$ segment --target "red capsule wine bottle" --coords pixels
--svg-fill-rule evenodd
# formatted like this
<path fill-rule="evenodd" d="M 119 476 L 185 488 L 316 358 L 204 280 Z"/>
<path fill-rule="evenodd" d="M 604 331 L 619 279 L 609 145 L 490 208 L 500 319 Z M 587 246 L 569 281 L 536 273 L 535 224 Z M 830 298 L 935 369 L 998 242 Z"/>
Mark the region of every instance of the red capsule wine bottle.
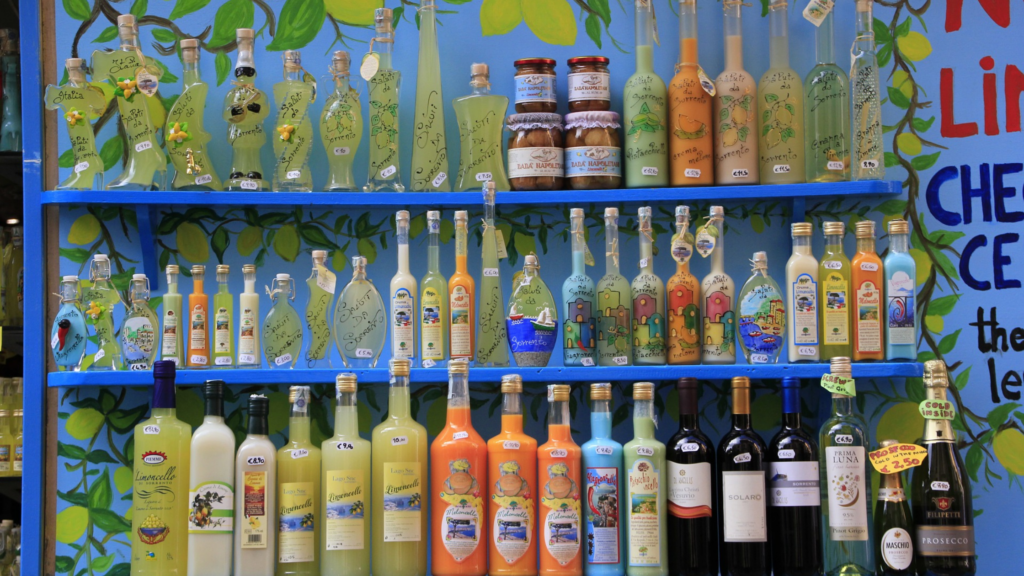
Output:
<path fill-rule="evenodd" d="M 879 489 L 874 514 L 876 546 L 876 576 L 910 576 L 914 574 L 914 547 L 913 536 L 914 530 L 910 507 L 903 488 L 901 472 L 881 474 Z M 883 440 L 880 444 L 880 448 L 887 448 L 898 444 L 897 440 Z"/>

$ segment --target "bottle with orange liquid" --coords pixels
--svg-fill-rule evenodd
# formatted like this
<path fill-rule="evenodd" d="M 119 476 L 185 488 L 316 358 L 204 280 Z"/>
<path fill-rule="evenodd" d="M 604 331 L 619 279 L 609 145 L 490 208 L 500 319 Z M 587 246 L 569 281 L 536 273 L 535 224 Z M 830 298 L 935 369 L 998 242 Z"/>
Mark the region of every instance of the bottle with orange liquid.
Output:
<path fill-rule="evenodd" d="M 855 304 L 853 312 L 853 361 L 879 361 L 884 359 L 884 329 L 881 315 L 887 311 L 887 307 L 881 307 L 884 274 L 882 261 L 876 252 L 875 244 L 874 221 L 860 221 L 854 225 L 858 251 L 851 262 L 851 278 Z"/>
<path fill-rule="evenodd" d="M 449 363 L 449 387 L 447 413 L 447 422 L 431 446 L 431 525 L 433 531 L 431 548 L 432 556 L 431 571 L 434 576 L 484 576 L 487 572 L 487 528 L 484 511 L 485 489 L 477 479 L 486 479 L 488 448 L 485 442 L 472 426 L 468 376 L 468 361 L 456 360 Z"/>
<path fill-rule="evenodd" d="M 449 352 L 451 359 L 464 359 L 472 363 L 475 350 L 475 282 L 467 270 L 468 234 L 467 226 L 468 218 L 468 211 L 455 211 L 456 272 L 450 277 L 448 284 L 451 321 L 449 331 Z"/>
<path fill-rule="evenodd" d="M 688 230 L 690 219 L 689 207 L 680 205 L 675 208 L 676 222 L 676 233 L 672 238 L 671 253 L 677 264 L 677 272 L 668 280 L 667 287 L 668 314 L 667 361 L 669 365 L 699 364 L 701 355 L 700 332 L 700 283 L 690 271 L 689 261 L 693 253 L 694 237 Z"/>
<path fill-rule="evenodd" d="M 490 558 L 488 568 L 488 576 L 533 576 L 537 574 L 536 539 L 535 527 L 537 515 L 535 494 L 537 477 L 536 470 L 537 441 L 523 432 L 522 393 L 522 378 L 516 374 L 502 376 L 501 389 L 502 395 L 502 431 L 488 441 L 489 493 Z"/>
<path fill-rule="evenodd" d="M 713 97 L 715 93 L 714 85 L 706 76 L 698 63 L 698 50 L 696 0 L 681 0 L 680 5 L 680 62 L 676 67 L 677 73 L 669 85 L 669 100 L 671 128 L 672 135 L 669 140 L 671 175 L 670 182 L 674 186 L 710 185 L 714 183 L 713 157 L 714 153 L 713 128 Z"/>
<path fill-rule="evenodd" d="M 570 397 L 570 385 L 553 384 L 548 386 L 548 400 L 550 404 L 548 419 L 548 441 L 538 449 L 538 485 L 540 489 L 539 524 L 540 553 L 538 573 L 542 576 L 582 576 L 580 493 L 581 448 L 571 438 L 569 401 Z"/>
<path fill-rule="evenodd" d="M 189 320 L 190 324 L 189 337 L 189 348 L 187 362 L 188 368 L 199 369 L 209 367 L 210 359 L 208 324 L 209 297 L 204 293 L 204 285 L 205 265 L 194 265 L 191 269 L 193 281 L 193 291 L 189 296 Z"/>

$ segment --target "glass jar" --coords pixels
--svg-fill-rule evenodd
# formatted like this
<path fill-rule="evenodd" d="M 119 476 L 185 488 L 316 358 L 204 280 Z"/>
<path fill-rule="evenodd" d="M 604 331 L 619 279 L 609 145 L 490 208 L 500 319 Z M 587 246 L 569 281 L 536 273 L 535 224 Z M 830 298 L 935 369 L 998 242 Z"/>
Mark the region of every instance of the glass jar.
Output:
<path fill-rule="evenodd" d="M 536 57 L 520 59 L 515 61 L 516 72 L 514 77 L 515 91 L 515 111 L 519 113 L 553 113 L 557 111 L 557 87 L 555 67 L 556 61 L 553 59 Z"/>
<path fill-rule="evenodd" d="M 508 161 L 509 179 L 512 190 L 519 191 L 534 190 L 562 190 L 564 177 L 562 119 L 560 115 L 547 113 L 526 113 L 510 115 L 507 119 L 507 128 L 512 134 L 508 141 Z"/>
<path fill-rule="evenodd" d="M 568 76 L 568 106 L 570 112 L 593 111 L 606 111 L 611 109 L 610 75 L 608 70 L 609 58 L 602 56 L 571 57 L 567 62 L 570 68 Z"/>
<path fill-rule="evenodd" d="M 565 116 L 565 173 L 570 188 L 578 190 L 599 189 L 612 189 L 621 187 L 621 143 L 618 130 L 620 126 L 618 113 L 606 111 L 572 113 Z"/>

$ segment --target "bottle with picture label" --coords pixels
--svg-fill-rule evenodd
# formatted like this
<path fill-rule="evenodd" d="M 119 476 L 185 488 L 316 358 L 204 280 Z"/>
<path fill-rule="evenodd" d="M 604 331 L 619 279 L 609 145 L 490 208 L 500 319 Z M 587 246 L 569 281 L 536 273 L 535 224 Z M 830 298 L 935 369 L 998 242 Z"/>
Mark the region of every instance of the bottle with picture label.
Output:
<path fill-rule="evenodd" d="M 10 477 L 13 475 L 12 464 L 13 456 L 12 458 L 14 438 L 10 427 L 11 411 L 6 409 L 0 409 L 0 478 L 5 477 Z"/>
<path fill-rule="evenodd" d="M 739 321 L 739 335 L 738 342 L 748 364 L 776 364 L 783 350 L 786 334 L 786 323 L 785 302 L 782 290 L 768 274 L 767 252 L 755 252 L 752 262 L 752 274 L 740 290 L 737 299 L 737 317 Z"/>
<path fill-rule="evenodd" d="M 914 259 L 909 253 L 909 225 L 906 220 L 895 219 L 888 222 L 889 249 L 884 262 L 885 293 L 887 308 L 885 315 L 885 360 L 890 361 L 916 361 L 917 354 L 916 297 L 916 264 Z"/>
<path fill-rule="evenodd" d="M 448 292 L 450 317 L 449 340 L 449 352 L 452 360 L 462 359 L 472 362 L 475 351 L 475 323 L 476 319 L 475 300 L 475 283 L 467 268 L 468 244 L 468 211 L 455 211 L 455 257 L 456 267 L 455 272 L 448 281 Z"/>
<path fill-rule="evenodd" d="M 875 576 L 910 576 L 915 574 L 914 559 L 914 527 L 910 506 L 903 485 L 901 472 L 881 474 L 878 496 L 874 510 L 874 529 L 875 543 L 877 554 Z M 890 439 L 880 441 L 880 449 L 885 449 L 900 445 L 898 441 Z"/>
<path fill-rule="evenodd" d="M 271 369 L 292 369 L 297 361 L 302 347 L 303 334 L 301 321 L 297 312 L 291 304 L 295 297 L 294 280 L 287 274 L 277 274 L 273 283 L 273 288 L 265 288 L 273 303 L 269 312 L 263 322 L 261 339 L 263 355 Z"/>
<path fill-rule="evenodd" d="M 273 576 L 276 563 L 276 497 L 277 449 L 269 437 L 269 402 L 266 396 L 254 394 L 249 397 L 247 435 L 239 447 L 234 460 L 236 493 L 234 518 L 237 524 L 234 534 L 234 574 L 245 574 L 251 576 Z"/>
<path fill-rule="evenodd" d="M 852 121 L 852 180 L 880 180 L 885 176 L 883 129 L 879 71 L 874 34 L 873 4 L 872 0 L 856 0 L 856 31 L 854 44 L 851 50 L 851 60 L 850 83 L 852 91 L 853 116 Z"/>
<path fill-rule="evenodd" d="M 176 366 L 186 367 L 185 335 L 189 321 L 183 318 L 183 305 L 182 296 L 179 291 L 179 280 L 180 270 L 178 265 L 168 264 L 166 268 L 167 290 L 163 297 L 162 305 L 163 311 L 163 320 L 161 336 L 161 359 L 174 362 Z"/>
<path fill-rule="evenodd" d="M 654 384 L 649 382 L 633 383 L 633 418 L 634 438 L 623 447 L 624 461 L 624 472 L 627 478 L 628 491 L 626 500 L 629 510 L 626 519 L 627 548 L 628 559 L 626 573 L 630 576 L 668 576 L 668 558 L 666 494 L 666 449 L 664 444 L 655 439 L 656 423 L 654 404 Z"/>
<path fill-rule="evenodd" d="M 312 192 L 312 173 L 309 166 L 309 157 L 312 150 L 313 121 L 309 114 L 311 103 L 316 100 L 316 80 L 305 81 L 300 51 L 294 50 L 285 50 L 283 56 L 284 79 L 274 85 L 274 98 L 279 102 L 274 133 L 272 133 L 274 154 L 277 158 L 272 189 L 275 191 Z"/>
<path fill-rule="evenodd" d="M 484 211 L 481 249 L 482 261 L 482 275 L 479 293 L 480 297 L 477 324 L 476 347 L 476 365 L 486 367 L 509 367 L 508 335 L 504 312 L 505 302 L 503 298 L 499 268 L 500 256 L 505 250 L 504 240 L 495 226 L 495 183 L 491 181 L 483 185 Z"/>
<path fill-rule="evenodd" d="M 538 481 L 540 504 L 538 517 L 540 548 L 538 575 L 543 576 L 582 576 L 583 564 L 581 550 L 582 531 L 580 478 L 581 450 L 572 439 L 569 402 L 570 398 L 570 385 L 550 384 L 547 395 L 549 404 L 548 423 L 548 441 L 538 448 Z"/>
<path fill-rule="evenodd" d="M 584 209 L 573 207 L 570 211 L 570 227 L 572 255 L 572 273 L 564 282 L 562 288 L 562 298 L 564 309 L 565 334 L 563 336 L 563 363 L 567 366 L 596 366 L 596 325 L 597 307 L 595 284 L 586 272 L 586 265 L 595 263 L 587 245 Z"/>
<path fill-rule="evenodd" d="M 445 107 L 443 98 L 437 32 L 437 8 L 435 0 L 423 0 L 417 12 L 419 35 L 419 44 L 413 134 L 413 147 L 411 165 L 410 191 L 443 192 L 451 191 L 444 114 Z"/>
<path fill-rule="evenodd" d="M 695 247 L 705 258 L 707 251 L 711 250 L 711 271 L 701 280 L 702 364 L 734 364 L 736 360 L 736 320 L 733 305 L 736 292 L 734 281 L 724 270 L 724 208 L 720 206 L 711 206 L 709 219 L 703 227 L 698 229 Z"/>
<path fill-rule="evenodd" d="M 322 518 L 316 518 L 320 512 L 321 486 L 321 450 L 310 443 L 310 405 L 311 394 L 309 386 L 291 386 L 289 392 L 290 412 L 287 443 L 277 451 L 278 556 L 276 576 L 320 576 Z"/>
<path fill-rule="evenodd" d="M 557 305 L 550 291 L 539 275 L 540 266 L 536 254 L 525 255 L 523 271 L 513 277 L 513 293 L 509 300 L 507 316 L 510 349 L 517 365 L 521 367 L 542 367 L 547 365 L 556 343 L 558 332 Z"/>
<path fill-rule="evenodd" d="M 653 257 L 653 232 L 651 224 L 652 211 L 650 206 L 645 206 L 638 209 L 640 258 L 639 262 L 640 272 L 633 280 L 631 286 L 633 349 L 633 365 L 664 365 L 666 361 L 665 334 L 666 321 L 665 316 L 665 288 L 661 278 L 654 274 Z"/>
<path fill-rule="evenodd" d="M 784 184 L 805 182 L 804 117 L 803 86 L 800 78 L 790 66 L 787 14 L 787 0 L 772 0 L 768 7 L 770 23 L 770 66 L 758 83 L 759 142 L 758 142 L 760 184 Z"/>
<path fill-rule="evenodd" d="M 604 210 L 606 270 L 605 274 L 599 281 L 597 287 L 597 331 L 598 366 L 626 366 L 632 364 L 633 352 L 633 342 L 631 336 L 631 287 L 628 280 L 620 274 L 620 259 L 618 222 L 619 208 L 609 207 Z"/>
<path fill-rule="evenodd" d="M 884 336 L 882 310 L 884 276 L 883 263 L 875 251 L 875 222 L 868 220 L 856 222 L 855 229 L 857 244 L 857 252 L 851 262 L 851 286 L 855 299 L 855 306 L 853 310 L 853 361 L 880 361 L 884 359 Z"/>
<path fill-rule="evenodd" d="M 620 513 L 630 509 L 623 499 L 623 446 L 612 438 L 612 414 L 611 410 L 612 388 L 611 383 L 595 383 L 590 385 L 591 416 L 591 439 L 581 446 L 583 472 L 586 491 L 584 509 L 586 527 L 584 572 L 589 576 L 620 576 L 625 573 L 628 553 L 626 548 L 625 521 Z"/>
<path fill-rule="evenodd" d="M 439 243 L 441 218 L 439 211 L 427 211 L 428 242 L 427 261 L 428 270 L 420 282 L 420 352 L 423 367 L 428 368 L 446 365 L 447 358 L 449 313 L 448 308 L 448 281 L 440 271 Z"/>
<path fill-rule="evenodd" d="M 714 99 L 715 169 L 715 185 L 757 184 L 759 180 L 757 87 L 753 76 L 743 68 L 743 39 L 741 11 L 744 4 L 740 2 L 723 2 L 724 16 L 725 58 L 724 70 L 715 80 L 716 95 Z"/>
<path fill-rule="evenodd" d="M 98 348 L 86 370 L 92 371 L 101 370 L 122 370 L 121 351 L 116 338 L 114 322 L 114 310 L 123 305 L 120 295 L 111 282 L 110 260 L 106 254 L 96 254 L 91 261 L 89 277 L 92 285 L 82 290 L 82 299 L 86 324 L 92 325 Z M 10 280 L 7 278 L 8 296 L 14 291 L 10 286 Z M 9 303 L 6 307 L 10 318 L 12 307 Z"/>
<path fill-rule="evenodd" d="M 251 191 L 270 190 L 270 185 L 265 178 L 259 152 L 266 142 L 267 137 L 263 125 L 272 110 L 272 103 L 267 94 L 255 86 L 256 72 L 253 56 L 255 31 L 250 28 L 238 28 L 236 32 L 237 56 L 233 85 L 224 98 L 223 119 L 228 125 L 227 141 L 232 148 L 231 172 L 224 184 L 228 191 Z"/>
<path fill-rule="evenodd" d="M 331 317 L 333 300 L 336 287 L 336 275 L 326 267 L 327 250 L 313 250 L 312 255 L 313 266 L 310 277 L 305 281 L 309 292 L 305 313 L 306 326 L 310 334 L 310 343 L 304 354 L 304 358 L 307 368 L 331 368 Z"/>
<path fill-rule="evenodd" d="M 510 190 L 510 184 L 506 175 L 502 150 L 503 139 L 502 134 L 503 124 L 508 105 L 508 97 L 490 93 L 489 66 L 484 63 L 473 63 L 471 67 L 471 94 L 453 100 L 452 104 L 458 121 L 461 153 L 459 168 L 453 188 L 456 191 L 472 190 L 484 183 L 493 181 L 499 191 Z"/>
<path fill-rule="evenodd" d="M 68 177 L 56 186 L 56 190 L 103 190 L 104 163 L 97 150 L 91 120 L 95 119 L 106 110 L 106 101 L 103 93 L 87 81 L 85 60 L 81 58 L 68 58 L 65 62 L 67 83 L 60 86 L 51 85 L 47 86 L 44 98 L 46 110 L 62 110 L 70 142 L 73 161 L 73 169 Z"/>
<path fill-rule="evenodd" d="M 625 83 L 623 98 L 623 120 L 628 123 L 625 136 L 625 188 L 649 188 L 666 186 L 669 182 L 669 153 L 666 120 L 668 116 L 668 93 L 664 82 L 654 70 L 653 53 L 657 35 L 655 27 L 654 10 L 651 0 L 635 0 L 635 28 L 636 70 Z"/>
<path fill-rule="evenodd" d="M 234 325 L 234 298 L 229 289 L 229 279 L 230 267 L 226 265 L 216 265 L 216 277 L 218 284 L 218 288 L 213 300 L 214 323 L 213 346 L 213 365 L 217 368 L 232 368 L 235 360 Z"/>
<path fill-rule="evenodd" d="M 149 282 L 144 274 L 133 274 L 129 291 L 130 303 L 120 330 L 120 342 L 126 370 L 137 371 L 147 371 L 151 369 L 156 358 L 156 338 L 159 321 L 156 314 L 149 306 L 150 291 Z"/>
<path fill-rule="evenodd" d="M 224 189 L 206 148 L 212 136 L 204 129 L 203 120 L 209 87 L 201 78 L 199 68 L 199 40 L 191 38 L 182 38 L 179 44 L 182 62 L 182 91 L 167 114 L 164 132 L 167 153 L 175 171 L 169 187 L 173 190 L 219 191 Z"/>
<path fill-rule="evenodd" d="M 203 386 L 205 405 L 203 423 L 195 431 L 191 439 L 188 526 L 188 575 L 193 576 L 232 576 L 233 533 L 235 526 L 234 456 L 235 450 L 235 437 L 233 431 L 225 424 L 224 407 L 225 383 L 221 380 L 207 380 Z"/>
<path fill-rule="evenodd" d="M 77 276 L 69 275 L 62 278 L 60 293 L 61 305 L 52 325 L 50 345 L 55 363 L 60 371 L 79 371 L 85 352 L 88 337 L 86 326 L 85 316 L 81 309 L 80 294 L 80 282 Z"/>
<path fill-rule="evenodd" d="M 262 366 L 261 359 L 259 296 L 255 290 L 256 278 L 256 267 L 252 264 L 246 264 L 242 266 L 243 274 L 244 288 L 239 297 L 240 313 L 237 368 L 258 368 Z"/>
<path fill-rule="evenodd" d="M 363 135 L 363 121 L 362 110 L 358 92 L 352 85 L 350 74 L 351 57 L 347 51 L 339 50 L 333 52 L 330 74 L 334 84 L 334 91 L 328 95 L 320 119 L 320 135 L 328 160 L 328 173 L 325 192 L 357 191 L 352 170 L 353 163 Z"/>
<path fill-rule="evenodd" d="M 370 45 L 371 50 L 364 58 L 361 70 L 372 71 L 372 75 L 367 79 L 369 104 L 370 124 L 368 182 L 363 188 L 363 192 L 385 191 L 404 192 L 399 161 L 399 92 L 401 81 L 401 73 L 393 69 L 392 60 L 395 39 L 393 14 L 392 9 L 380 7 L 374 10 L 375 35 Z"/>
<path fill-rule="evenodd" d="M 188 368 L 193 369 L 201 369 L 210 367 L 209 326 L 209 299 L 204 290 L 205 265 L 194 265 L 191 269 L 193 284 L 193 290 L 188 299 L 189 323 Z"/>
<path fill-rule="evenodd" d="M 819 358 L 818 298 L 819 264 L 812 252 L 811 243 L 813 232 L 812 224 L 807 222 L 796 222 L 791 225 L 793 245 L 793 250 L 786 266 L 787 346 L 789 363 L 808 362 L 817 362 Z"/>
<path fill-rule="evenodd" d="M 853 351 L 850 307 L 851 303 L 851 265 L 843 250 L 843 239 L 845 232 L 845 225 L 840 222 L 824 222 L 823 227 L 825 240 L 824 253 L 819 266 L 819 286 L 818 307 L 820 311 L 819 329 L 821 335 L 820 354 L 821 360 L 829 360 L 836 357 L 850 358 Z"/>
<path fill-rule="evenodd" d="M 417 309 L 416 301 L 418 296 L 417 281 L 410 271 L 409 264 L 409 233 L 410 213 L 404 209 L 396 212 L 396 233 L 398 266 L 396 274 L 392 277 L 390 286 L 391 300 L 390 316 L 391 328 L 391 358 L 408 359 L 415 363 L 417 344 L 416 334 L 417 330 Z"/>
<path fill-rule="evenodd" d="M 693 254 L 694 236 L 689 232 L 690 212 L 688 206 L 675 206 L 676 232 L 672 239 L 671 254 L 676 263 L 676 273 L 667 281 L 667 364 L 672 365 L 700 364 L 701 346 L 700 336 L 701 332 L 699 307 L 700 295 L 700 284 L 690 270 L 689 261 Z"/>
<path fill-rule="evenodd" d="M 680 0 L 679 5 L 680 57 L 676 69 L 676 74 L 670 83 L 668 92 L 670 127 L 669 147 L 671 170 L 670 182 L 674 186 L 703 186 L 713 184 L 715 179 L 713 161 L 714 154 L 713 117 L 715 87 L 698 63 L 697 0 Z"/>
<path fill-rule="evenodd" d="M 24 428 L 23 424 L 24 420 L 22 408 L 13 409 L 12 426 L 13 441 L 11 453 L 12 463 L 12 475 L 20 478 L 23 474 L 24 452 Z"/>
<path fill-rule="evenodd" d="M 387 335 L 387 313 L 382 297 L 366 273 L 366 257 L 355 255 L 352 259 L 353 277 L 340 294 L 334 313 L 334 340 L 346 368 L 374 368 L 385 346 Z"/>
<path fill-rule="evenodd" d="M 815 50 L 816 64 L 804 79 L 805 119 L 806 132 L 805 143 L 806 182 L 833 182 L 850 180 L 849 79 L 844 71 L 836 65 L 833 28 L 833 14 L 830 10 L 817 24 L 815 31 Z"/>

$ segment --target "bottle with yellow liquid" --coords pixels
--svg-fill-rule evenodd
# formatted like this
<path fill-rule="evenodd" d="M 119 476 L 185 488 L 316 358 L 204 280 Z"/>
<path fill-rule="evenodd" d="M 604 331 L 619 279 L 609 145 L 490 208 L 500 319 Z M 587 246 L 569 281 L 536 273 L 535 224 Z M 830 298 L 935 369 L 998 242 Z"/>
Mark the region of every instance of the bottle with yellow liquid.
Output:
<path fill-rule="evenodd" d="M 288 443 L 277 451 L 278 560 L 275 576 L 320 576 L 320 536 L 322 519 L 316 518 L 320 510 L 321 468 L 321 450 L 310 443 L 310 386 L 291 386 L 289 394 L 290 412 L 288 435 Z"/>
<path fill-rule="evenodd" d="M 715 178 L 713 164 L 714 149 L 713 128 L 713 105 L 712 98 L 715 94 L 714 86 L 698 64 L 698 50 L 696 0 L 683 0 L 679 2 L 680 42 L 680 59 L 675 76 L 669 85 L 670 129 L 672 134 L 669 140 L 671 174 L 670 183 L 674 186 L 712 185 Z"/>
<path fill-rule="evenodd" d="M 580 479 L 582 450 L 571 438 L 569 401 L 570 397 L 570 385 L 554 384 L 548 386 L 548 400 L 550 404 L 548 419 L 548 441 L 538 449 L 538 489 L 540 496 L 540 506 L 538 515 L 540 547 L 538 574 L 542 576 L 582 576 L 581 522 Z"/>
<path fill-rule="evenodd" d="M 849 80 L 845 72 L 836 65 L 833 35 L 833 15 L 830 11 L 822 20 L 815 30 L 816 56 L 817 63 L 804 79 L 806 134 L 805 147 L 806 181 L 811 182 L 833 182 L 850 180 L 849 144 L 850 140 L 850 119 Z"/>
<path fill-rule="evenodd" d="M 440 270 L 439 241 L 441 217 L 439 211 L 427 211 L 427 226 L 429 234 L 427 273 L 419 283 L 421 291 L 420 298 L 421 308 L 420 315 L 421 355 L 423 368 L 430 368 L 445 365 L 447 359 L 448 331 L 448 283 Z"/>
<path fill-rule="evenodd" d="M 850 309 L 851 303 L 851 265 L 843 250 L 843 239 L 845 232 L 845 225 L 840 222 L 825 222 L 823 226 L 825 241 L 824 254 L 819 265 L 819 291 L 818 305 L 821 312 L 819 325 L 821 332 L 820 359 L 826 361 L 838 357 L 852 357 L 852 334 Z"/>
<path fill-rule="evenodd" d="M 772 0 L 769 6 L 770 16 L 770 66 L 758 84 L 759 142 L 759 171 L 761 184 L 783 184 L 805 182 L 803 89 L 801 79 L 790 67 L 786 0 Z"/>
<path fill-rule="evenodd" d="M 12 462 L 12 456 L 14 440 L 10 427 L 11 411 L 7 409 L 0 409 L 0 477 L 9 477 L 13 475 Z"/>
<path fill-rule="evenodd" d="M 449 334 L 449 353 L 452 360 L 463 359 L 472 362 L 475 351 L 475 283 L 467 268 L 468 236 L 468 211 L 456 211 L 455 216 L 456 272 L 448 280 L 450 321 Z"/>

